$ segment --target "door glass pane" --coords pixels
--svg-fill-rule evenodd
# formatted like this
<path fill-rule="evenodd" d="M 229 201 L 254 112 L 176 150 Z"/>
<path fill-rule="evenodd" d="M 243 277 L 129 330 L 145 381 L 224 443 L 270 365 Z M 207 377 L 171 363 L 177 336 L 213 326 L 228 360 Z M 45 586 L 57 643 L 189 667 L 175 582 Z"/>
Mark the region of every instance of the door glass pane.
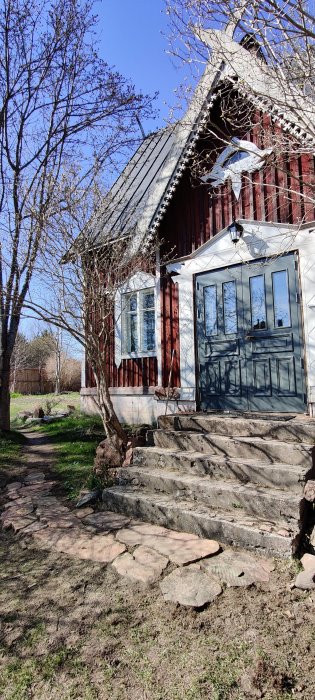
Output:
<path fill-rule="evenodd" d="M 291 326 L 291 321 L 289 297 L 287 270 L 277 272 L 272 273 L 273 287 L 274 317 L 274 325 L 276 328 L 283 327 L 287 327 Z"/>
<path fill-rule="evenodd" d="M 234 280 L 229 282 L 223 283 L 223 293 L 224 315 L 224 329 L 226 334 L 237 333 L 237 317 L 236 294 L 236 285 Z"/>
<path fill-rule="evenodd" d="M 217 311 L 216 286 L 212 285 L 204 288 L 204 299 L 205 321 L 205 332 L 207 336 L 213 335 L 217 335 Z"/>
<path fill-rule="evenodd" d="M 251 310 L 251 325 L 254 330 L 265 329 L 267 324 L 266 323 L 266 312 L 265 289 L 265 281 L 263 275 L 258 275 L 250 278 L 250 288 Z"/>

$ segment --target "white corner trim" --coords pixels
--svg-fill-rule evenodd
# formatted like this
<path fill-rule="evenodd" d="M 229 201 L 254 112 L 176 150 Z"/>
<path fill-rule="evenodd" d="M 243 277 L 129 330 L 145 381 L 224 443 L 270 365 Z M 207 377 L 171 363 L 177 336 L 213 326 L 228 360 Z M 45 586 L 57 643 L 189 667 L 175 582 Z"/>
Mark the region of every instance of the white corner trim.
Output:
<path fill-rule="evenodd" d="M 114 336 L 115 358 L 115 362 L 117 369 L 120 365 L 123 357 L 122 350 L 121 314 L 122 310 L 122 295 L 129 292 L 142 290 L 147 288 L 154 287 L 155 291 L 155 314 L 157 314 L 157 278 L 152 274 L 140 271 L 139 271 L 128 279 L 117 291 L 115 296 L 114 315 Z M 156 352 L 145 353 L 145 356 L 155 356 Z M 143 356 L 143 353 L 139 353 L 139 357 Z"/>

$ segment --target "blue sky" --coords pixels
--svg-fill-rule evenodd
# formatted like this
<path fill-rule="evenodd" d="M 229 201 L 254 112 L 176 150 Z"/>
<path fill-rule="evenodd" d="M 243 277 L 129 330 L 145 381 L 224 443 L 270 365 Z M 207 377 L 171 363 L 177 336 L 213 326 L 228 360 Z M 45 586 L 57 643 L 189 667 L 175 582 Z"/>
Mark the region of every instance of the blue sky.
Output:
<path fill-rule="evenodd" d="M 168 48 L 167 37 L 161 34 L 167 34 L 167 18 L 165 14 L 163 0 L 102 0 L 97 4 L 100 21 L 100 48 L 102 56 L 110 65 L 114 65 L 124 76 L 130 78 L 135 85 L 136 89 L 146 93 L 160 92 L 157 104 L 161 115 L 146 126 L 148 131 L 153 129 L 157 126 L 163 126 L 169 113 L 169 106 L 175 103 L 174 91 L 182 81 L 184 76 L 184 68 L 175 67 L 174 62 L 166 52 Z"/>

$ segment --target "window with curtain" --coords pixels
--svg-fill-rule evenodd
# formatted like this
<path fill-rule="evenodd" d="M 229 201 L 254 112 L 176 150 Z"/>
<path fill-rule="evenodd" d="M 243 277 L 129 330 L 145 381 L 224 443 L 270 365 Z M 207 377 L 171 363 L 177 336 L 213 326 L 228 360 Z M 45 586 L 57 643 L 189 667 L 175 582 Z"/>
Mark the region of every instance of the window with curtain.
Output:
<path fill-rule="evenodd" d="M 142 290 L 130 292 L 122 295 L 122 353 L 126 355 L 140 356 L 148 354 L 153 354 L 155 351 L 155 297 L 154 288 L 148 288 Z"/>

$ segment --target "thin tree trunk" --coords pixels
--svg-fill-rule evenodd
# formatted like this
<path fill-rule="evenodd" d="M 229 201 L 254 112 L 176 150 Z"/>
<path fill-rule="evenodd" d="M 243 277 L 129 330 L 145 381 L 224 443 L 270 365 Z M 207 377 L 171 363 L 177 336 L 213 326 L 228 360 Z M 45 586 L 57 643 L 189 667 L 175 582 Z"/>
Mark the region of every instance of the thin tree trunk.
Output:
<path fill-rule="evenodd" d="M 101 415 L 106 436 L 110 440 L 115 434 L 121 439 L 124 447 L 126 447 L 128 436 L 122 427 L 114 409 L 113 405 L 107 384 L 103 379 L 95 376 L 98 399 L 98 404 Z"/>
<path fill-rule="evenodd" d="M 3 361 L 0 377 L 0 430 L 6 431 L 10 431 L 10 358 L 4 354 L 2 355 Z"/>

